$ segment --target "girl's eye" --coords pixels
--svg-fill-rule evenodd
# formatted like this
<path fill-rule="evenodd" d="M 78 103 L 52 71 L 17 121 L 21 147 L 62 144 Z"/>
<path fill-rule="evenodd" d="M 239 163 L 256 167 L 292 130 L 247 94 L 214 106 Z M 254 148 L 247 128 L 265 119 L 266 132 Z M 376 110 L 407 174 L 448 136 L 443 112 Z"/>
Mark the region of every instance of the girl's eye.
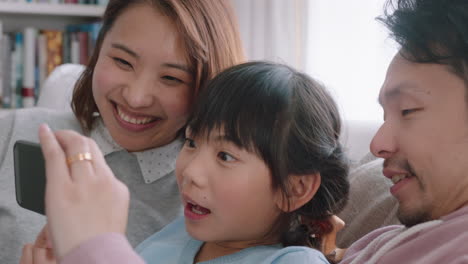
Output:
<path fill-rule="evenodd" d="M 119 65 L 123 67 L 127 67 L 128 69 L 128 67 L 132 68 L 132 65 L 130 63 L 123 59 L 116 57 L 113 58 L 115 62 Z"/>
<path fill-rule="evenodd" d="M 196 146 L 196 145 L 194 140 L 189 138 L 185 138 L 185 141 L 184 146 L 188 148 L 195 148 Z"/>
<path fill-rule="evenodd" d="M 177 78 L 172 76 L 167 75 L 165 76 L 161 77 L 167 81 L 177 83 L 183 83 L 183 81 Z"/>
<path fill-rule="evenodd" d="M 234 157 L 229 154 L 225 152 L 219 152 L 218 154 L 218 158 L 219 158 L 223 161 L 229 162 L 231 161 L 235 161 L 236 159 Z"/>

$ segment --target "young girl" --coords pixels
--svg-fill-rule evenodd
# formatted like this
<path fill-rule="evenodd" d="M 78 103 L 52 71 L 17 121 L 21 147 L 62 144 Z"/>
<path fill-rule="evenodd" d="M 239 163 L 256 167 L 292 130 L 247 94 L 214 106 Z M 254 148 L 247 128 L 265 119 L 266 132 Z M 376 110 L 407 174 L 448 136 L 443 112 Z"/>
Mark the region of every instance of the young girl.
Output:
<path fill-rule="evenodd" d="M 232 67 L 215 77 L 201 94 L 185 132 L 185 143 L 177 159 L 176 174 L 185 216 L 180 218 L 149 238 L 137 247 L 138 254 L 148 263 L 327 263 L 326 258 L 318 251 L 306 246 L 320 247 L 321 237 L 330 230 L 325 219 L 343 209 L 348 194 L 347 167 L 338 138 L 340 131 L 340 118 L 334 101 L 322 86 L 309 77 L 286 66 L 263 62 L 253 62 Z M 46 207 L 55 254 L 64 263 L 142 263 L 141 259 L 135 254 L 123 235 L 128 203 L 128 191 L 111 173 L 93 141 L 68 131 L 51 132 L 44 125 L 40 131 L 41 142 L 46 159 L 47 181 Z M 89 152 L 93 159 L 73 162 L 67 168 L 66 157 Z"/>
<path fill-rule="evenodd" d="M 102 27 L 93 56 L 76 86 L 72 102 L 74 113 L 65 113 L 38 108 L 15 110 L 7 117 L 0 119 L 0 246 L 4 251 L 0 256 L 0 263 L 18 263 L 23 244 L 34 239 L 45 222 L 43 217 L 19 207 L 15 201 L 12 152 L 13 145 L 17 139 L 37 140 L 37 128 L 40 123 L 47 123 L 54 129 L 70 129 L 89 136 L 97 142 L 115 176 L 127 185 L 132 195 L 127 233 L 131 244 L 136 245 L 181 214 L 181 207 L 174 172 L 176 157 L 182 145 L 181 134 L 199 90 L 206 81 L 222 70 L 244 60 L 241 44 L 233 11 L 227 0 L 110 0 L 102 21 Z"/>

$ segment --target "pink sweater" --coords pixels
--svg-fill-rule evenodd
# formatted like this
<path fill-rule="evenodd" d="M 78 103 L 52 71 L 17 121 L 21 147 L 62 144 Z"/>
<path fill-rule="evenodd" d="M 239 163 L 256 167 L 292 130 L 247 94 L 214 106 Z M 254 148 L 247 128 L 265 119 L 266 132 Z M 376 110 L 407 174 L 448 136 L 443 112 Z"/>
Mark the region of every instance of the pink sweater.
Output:
<path fill-rule="evenodd" d="M 126 238 L 122 234 L 112 233 L 106 233 L 108 234 L 103 234 L 91 239 L 74 249 L 63 258 L 60 262 L 60 264 L 102 264 L 106 263 L 119 264 L 143 264 L 145 263 L 136 253 L 131 246 Z"/>
<path fill-rule="evenodd" d="M 416 264 L 418 263 L 431 264 L 468 263 L 468 205 L 438 220 L 417 225 L 410 228 L 406 228 L 401 226 L 391 226 L 382 228 L 370 233 L 353 244 L 346 252 L 343 259 L 339 264 L 364 263 L 368 264 L 375 263 L 383 264 L 408 263 Z"/>

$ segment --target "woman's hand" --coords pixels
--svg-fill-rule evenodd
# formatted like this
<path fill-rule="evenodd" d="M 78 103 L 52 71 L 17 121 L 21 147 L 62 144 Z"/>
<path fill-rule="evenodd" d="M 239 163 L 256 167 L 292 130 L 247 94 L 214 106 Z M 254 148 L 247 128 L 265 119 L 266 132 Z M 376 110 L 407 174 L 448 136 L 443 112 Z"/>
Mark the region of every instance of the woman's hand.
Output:
<path fill-rule="evenodd" d="M 46 175 L 47 179 L 45 201 L 50 234 L 56 258 L 60 260 L 63 256 L 82 243 L 100 234 L 114 232 L 124 234 L 127 222 L 129 201 L 129 195 L 128 188 L 114 177 L 113 173 L 107 165 L 102 154 L 94 141 L 73 131 L 59 131 L 54 133 L 45 125 L 40 125 L 39 136 L 46 164 Z"/>
<path fill-rule="evenodd" d="M 26 244 L 23 248 L 22 255 L 20 260 L 20 264 L 56 264 L 57 262 L 54 255 L 51 243 L 50 242 L 48 233 L 48 229 L 47 224 L 39 234 L 34 244 Z"/>

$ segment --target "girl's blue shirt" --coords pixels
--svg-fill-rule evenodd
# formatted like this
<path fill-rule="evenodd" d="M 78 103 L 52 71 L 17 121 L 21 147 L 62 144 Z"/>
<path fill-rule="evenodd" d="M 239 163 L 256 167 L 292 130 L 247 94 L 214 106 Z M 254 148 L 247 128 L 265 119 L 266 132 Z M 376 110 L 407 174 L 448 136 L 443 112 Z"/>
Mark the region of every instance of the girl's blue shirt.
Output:
<path fill-rule="evenodd" d="M 183 217 L 180 217 L 165 227 L 160 231 L 149 237 L 138 246 L 136 250 L 148 264 L 155 263 L 193 264 L 195 257 L 204 242 L 191 238 L 186 231 Z M 245 249 L 232 254 L 216 258 L 208 261 L 200 262 L 205 264 L 246 263 L 265 264 L 269 263 L 282 264 L 300 263 L 309 264 L 318 264 L 329 263 L 323 254 L 317 250 L 307 247 L 296 246 L 284 247 L 280 245 L 271 245 L 267 246 L 256 246 Z"/>

